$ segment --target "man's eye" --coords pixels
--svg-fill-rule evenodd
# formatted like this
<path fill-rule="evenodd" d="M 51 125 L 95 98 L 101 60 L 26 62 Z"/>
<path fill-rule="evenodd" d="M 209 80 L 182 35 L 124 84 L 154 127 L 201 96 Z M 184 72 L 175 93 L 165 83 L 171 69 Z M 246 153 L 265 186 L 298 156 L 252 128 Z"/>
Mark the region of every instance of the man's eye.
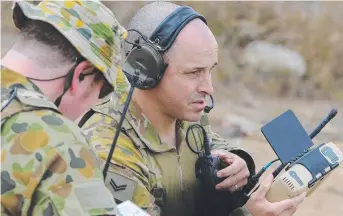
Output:
<path fill-rule="evenodd" d="M 197 71 L 192 71 L 187 73 L 187 74 L 192 75 L 198 75 L 200 72 L 200 70 L 195 70 Z"/>

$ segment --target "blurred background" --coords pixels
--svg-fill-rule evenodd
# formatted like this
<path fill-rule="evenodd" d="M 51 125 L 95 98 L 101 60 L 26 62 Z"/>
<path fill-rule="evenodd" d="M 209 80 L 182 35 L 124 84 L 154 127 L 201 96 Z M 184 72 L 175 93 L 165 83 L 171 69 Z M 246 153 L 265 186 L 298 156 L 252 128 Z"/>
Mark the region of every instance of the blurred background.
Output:
<path fill-rule="evenodd" d="M 309 134 L 316 127 L 332 108 L 338 108 L 339 113 L 322 131 L 314 140 L 315 145 L 332 141 L 343 150 L 343 2 L 213 2 L 177 1 L 176 4 L 193 6 L 198 12 L 207 17 L 209 26 L 214 33 L 219 44 L 219 64 L 217 70 L 213 73 L 215 106 L 211 113 L 212 129 L 227 139 L 230 143 L 241 146 L 251 153 L 257 164 L 257 169 L 276 157 L 274 153 L 260 131 L 262 126 L 288 109 L 292 109 Z M 319 216 L 323 215 L 338 216 L 343 215 L 343 168 L 339 167 L 298 209 L 296 216 Z M 1 1 L 1 57 L 5 54 L 12 44 L 17 30 L 13 26 L 11 10 L 12 2 Z M 104 1 L 114 12 L 120 22 L 126 27 L 136 10 L 149 2 L 144 1 L 134 2 Z"/>

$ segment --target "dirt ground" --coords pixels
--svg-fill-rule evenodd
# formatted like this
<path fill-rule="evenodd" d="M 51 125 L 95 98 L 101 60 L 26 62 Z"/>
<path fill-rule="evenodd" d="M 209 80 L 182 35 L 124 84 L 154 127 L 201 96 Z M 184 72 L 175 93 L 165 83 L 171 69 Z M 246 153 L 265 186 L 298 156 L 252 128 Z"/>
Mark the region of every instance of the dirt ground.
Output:
<path fill-rule="evenodd" d="M 288 109 L 292 109 L 307 131 L 311 132 L 327 114 L 333 108 L 337 108 L 341 111 L 322 131 L 314 140 L 314 144 L 320 144 L 324 142 L 334 142 L 343 151 L 343 124 L 343 102 L 313 101 L 307 101 L 291 99 L 287 100 L 255 99 L 255 105 L 240 101 L 220 101 L 211 113 L 212 129 L 220 134 L 225 134 L 229 129 L 231 125 L 227 122 L 230 116 L 237 116 L 246 117 L 245 121 L 240 121 L 240 125 L 248 132 L 248 136 L 241 138 L 231 138 L 226 134 L 226 138 L 232 143 L 240 146 L 249 151 L 256 161 L 258 171 L 263 165 L 276 158 L 272 149 L 267 142 L 260 131 L 260 127 L 266 122 L 271 120 Z M 320 216 L 324 215 L 339 216 L 343 216 L 343 190 L 342 186 L 343 180 L 343 167 L 341 165 L 324 181 L 318 189 L 299 206 L 295 216 Z M 278 164 L 276 164 L 271 170 L 275 169 Z"/>

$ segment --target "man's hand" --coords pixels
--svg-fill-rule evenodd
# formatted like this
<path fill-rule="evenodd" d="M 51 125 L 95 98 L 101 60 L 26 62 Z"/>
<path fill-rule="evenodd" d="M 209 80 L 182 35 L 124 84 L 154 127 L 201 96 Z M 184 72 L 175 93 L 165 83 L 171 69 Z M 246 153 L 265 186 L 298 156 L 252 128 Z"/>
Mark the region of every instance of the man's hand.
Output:
<path fill-rule="evenodd" d="M 242 187 L 247 184 L 247 181 L 250 174 L 246 162 L 241 158 L 235 154 L 229 152 L 225 150 L 212 150 L 211 154 L 218 157 L 224 162 L 229 165 L 229 166 L 217 172 L 217 176 L 220 178 L 226 178 L 222 182 L 216 185 L 216 189 L 221 190 L 229 190 L 233 192 L 234 191 Z"/>
<path fill-rule="evenodd" d="M 260 185 L 259 189 L 251 195 L 246 205 L 248 209 L 253 216 L 289 216 L 293 215 L 296 211 L 297 206 L 304 200 L 306 193 L 300 195 L 291 199 L 287 199 L 280 202 L 270 203 L 272 202 L 267 201 L 265 197 L 272 184 L 273 176 L 270 174 Z"/>

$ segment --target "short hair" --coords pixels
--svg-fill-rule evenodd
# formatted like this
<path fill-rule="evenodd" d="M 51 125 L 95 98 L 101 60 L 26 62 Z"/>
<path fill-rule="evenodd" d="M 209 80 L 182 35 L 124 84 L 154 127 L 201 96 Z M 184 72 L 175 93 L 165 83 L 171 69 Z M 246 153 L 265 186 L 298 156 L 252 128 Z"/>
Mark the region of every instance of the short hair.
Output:
<path fill-rule="evenodd" d="M 35 41 L 48 46 L 49 47 L 53 48 L 53 50 L 58 52 L 61 60 L 67 62 L 72 63 L 76 59 L 81 56 L 80 54 L 72 44 L 54 27 L 49 23 L 37 20 L 28 19 L 21 29 L 19 33 L 19 46 L 23 47 L 29 41 Z M 48 62 L 48 64 L 53 64 L 53 62 Z M 16 43 L 15 45 L 14 47 L 16 47 Z"/>
<path fill-rule="evenodd" d="M 60 62 L 47 62 L 48 66 L 53 66 L 53 64 L 60 64 L 64 62 L 73 63 L 78 58 L 82 56 L 73 45 L 53 26 L 49 23 L 37 20 L 28 19 L 25 24 L 21 29 L 19 34 L 18 45 L 14 44 L 14 48 L 25 45 L 25 43 L 31 40 L 46 45 L 59 53 L 60 58 Z M 101 89 L 99 96 L 101 98 L 112 92 L 113 88 L 110 84 L 105 78 L 102 72 L 96 68 L 94 70 L 95 75 L 94 78 L 94 82 L 98 83 L 102 80 L 105 82 Z"/>
<path fill-rule="evenodd" d="M 180 7 L 180 6 L 173 3 L 161 1 L 162 2 L 155 2 L 149 3 L 143 7 L 138 10 L 138 11 L 131 20 L 129 24 L 127 29 L 135 29 L 139 31 L 147 37 L 151 37 L 156 28 L 161 24 L 164 19 Z M 138 33 L 134 32 L 130 32 L 127 40 L 131 42 L 137 41 L 140 37 Z M 128 52 L 133 46 L 127 43 L 125 45 L 125 52 Z"/>

